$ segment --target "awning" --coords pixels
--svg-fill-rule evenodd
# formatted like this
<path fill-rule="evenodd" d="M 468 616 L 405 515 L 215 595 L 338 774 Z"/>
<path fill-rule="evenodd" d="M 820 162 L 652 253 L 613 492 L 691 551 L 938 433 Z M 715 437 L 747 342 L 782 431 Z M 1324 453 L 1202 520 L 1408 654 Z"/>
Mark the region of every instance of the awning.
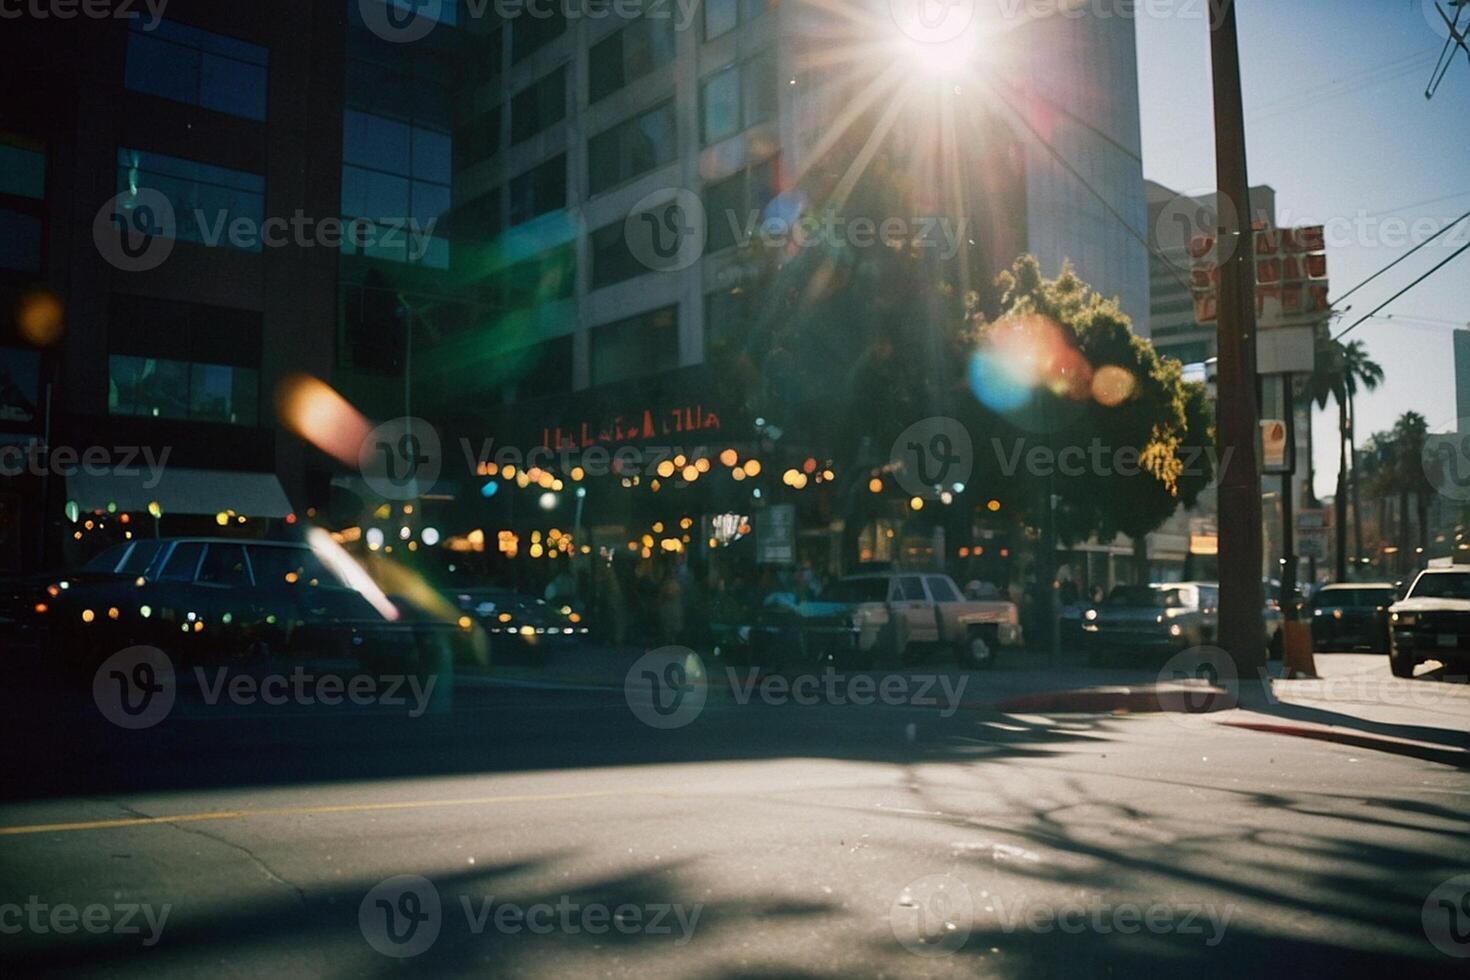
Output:
<path fill-rule="evenodd" d="M 163 515 L 210 515 L 229 510 L 250 518 L 283 518 L 292 513 L 292 507 L 275 474 L 262 472 L 243 472 L 165 467 L 155 472 L 140 464 L 135 470 L 103 473 L 78 473 L 68 478 L 68 497 L 76 502 L 83 513 L 104 509 L 113 503 L 120 512 L 145 512 L 154 501 L 161 507 Z"/>

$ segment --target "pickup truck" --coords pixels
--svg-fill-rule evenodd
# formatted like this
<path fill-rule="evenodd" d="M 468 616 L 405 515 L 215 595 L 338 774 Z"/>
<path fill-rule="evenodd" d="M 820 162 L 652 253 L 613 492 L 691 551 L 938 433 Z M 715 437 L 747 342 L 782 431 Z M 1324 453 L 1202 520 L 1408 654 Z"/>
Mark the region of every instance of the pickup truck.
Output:
<path fill-rule="evenodd" d="M 949 650 L 962 666 L 980 668 L 992 666 L 998 647 L 1019 645 L 1022 641 L 1016 604 L 1001 598 L 967 600 L 950 577 L 937 572 L 885 571 L 851 575 L 838 580 L 817 599 L 801 603 L 770 601 L 746 623 L 713 624 L 717 643 L 714 652 L 717 657 L 776 666 L 795 661 L 832 663 L 855 668 L 871 667 L 880 660 L 903 663 L 931 650 Z"/>

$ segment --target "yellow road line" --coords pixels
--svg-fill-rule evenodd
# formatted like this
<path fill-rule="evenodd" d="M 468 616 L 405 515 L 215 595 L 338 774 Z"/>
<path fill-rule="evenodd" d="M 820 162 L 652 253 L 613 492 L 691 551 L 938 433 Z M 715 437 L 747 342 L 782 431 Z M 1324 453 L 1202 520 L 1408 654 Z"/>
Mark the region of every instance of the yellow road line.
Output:
<path fill-rule="evenodd" d="M 157 825 L 245 819 L 264 816 L 297 816 L 375 812 L 533 802 L 561 801 L 626 796 L 646 796 L 650 793 L 608 790 L 575 793 L 508 795 L 459 799 L 417 800 L 411 801 L 211 811 L 152 817 L 121 818 L 106 820 L 0 827 L 0 836 L 4 836 L 114 829 Z"/>

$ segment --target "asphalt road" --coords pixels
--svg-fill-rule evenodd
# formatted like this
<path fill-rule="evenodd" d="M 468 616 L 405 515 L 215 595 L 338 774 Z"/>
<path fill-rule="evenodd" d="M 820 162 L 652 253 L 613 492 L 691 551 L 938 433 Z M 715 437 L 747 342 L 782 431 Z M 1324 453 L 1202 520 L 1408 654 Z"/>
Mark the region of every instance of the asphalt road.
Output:
<path fill-rule="evenodd" d="M 1044 717 L 996 714 L 964 696 L 932 706 L 771 703 L 782 698 L 712 696 L 688 725 L 658 729 L 618 689 L 461 683 L 450 712 L 395 704 L 352 707 L 235 698 L 227 707 L 184 689 L 164 722 L 132 732 L 109 723 L 91 699 L 8 686 L 0 819 L 0 968 L 8 975 L 376 975 L 801 977 L 950 975 L 1020 977 L 1461 975 L 1470 951 L 1470 884 L 1439 886 L 1470 871 L 1470 783 L 1465 769 L 1392 752 L 1225 727 L 1214 714 Z M 1373 680 L 1323 695 L 1372 714 L 1386 691 L 1413 691 L 1423 731 L 1470 728 L 1470 688 L 1421 679 L 1422 689 L 1388 687 L 1381 659 L 1340 658 L 1343 671 Z M 1008 683 L 1003 671 L 973 679 L 979 690 Z"/>

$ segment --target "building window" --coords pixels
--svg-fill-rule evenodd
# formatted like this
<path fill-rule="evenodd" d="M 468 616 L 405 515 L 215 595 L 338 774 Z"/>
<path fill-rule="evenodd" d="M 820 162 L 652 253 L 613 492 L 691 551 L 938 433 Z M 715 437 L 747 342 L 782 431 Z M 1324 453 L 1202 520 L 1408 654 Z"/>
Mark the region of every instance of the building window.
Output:
<path fill-rule="evenodd" d="M 774 117 L 777 110 L 778 91 L 774 57 L 768 53 L 725 69 L 706 78 L 701 88 L 701 113 L 703 142 L 707 144 L 726 138 Z"/>
<path fill-rule="evenodd" d="M 770 7 L 775 5 L 776 0 L 704 0 L 705 22 L 705 40 L 711 40 L 724 34 L 738 26 L 753 21 Z"/>
<path fill-rule="evenodd" d="M 624 220 L 620 220 L 594 231 L 590 236 L 591 286 L 595 289 L 621 282 L 649 271 L 633 254 L 627 242 Z"/>
<path fill-rule="evenodd" d="M 266 118 L 269 51 L 263 47 L 170 21 L 163 21 L 148 29 L 142 17 L 133 18 L 128 39 L 125 84 L 127 89 L 262 122 Z"/>
<path fill-rule="evenodd" d="M 512 227 L 539 216 L 566 207 L 566 154 L 560 154 L 511 179 L 509 186 L 509 223 Z"/>
<path fill-rule="evenodd" d="M 0 194 L 40 201 L 45 199 L 45 183 L 46 157 L 44 152 L 6 142 L 0 137 Z"/>
<path fill-rule="evenodd" d="M 458 63 L 460 87 L 465 88 L 485 83 L 499 75 L 503 64 L 503 33 L 497 28 L 484 35 L 467 33 L 464 44 L 464 55 Z"/>
<path fill-rule="evenodd" d="M 44 215 L 46 156 L 41 150 L 5 141 L 5 137 L 0 136 L 0 270 L 36 275 L 41 271 L 43 261 Z"/>
<path fill-rule="evenodd" d="M 531 346 L 506 352 L 500 355 L 516 378 L 511 398 L 516 401 L 569 393 L 572 389 L 574 340 L 570 334 Z"/>
<path fill-rule="evenodd" d="M 562 66 L 513 95 L 511 102 L 511 145 L 520 143 L 566 118 L 566 68 Z"/>
<path fill-rule="evenodd" d="M 261 251 L 261 242 L 258 233 L 239 240 L 228 232 L 232 224 L 242 219 L 257 233 L 263 224 L 265 179 L 260 175 L 134 149 L 119 149 L 118 192 L 132 192 L 148 189 L 161 193 L 172 204 L 176 225 L 175 239 L 209 245 L 240 245 L 250 251 Z"/>
<path fill-rule="evenodd" d="M 500 150 L 501 107 L 497 105 L 485 111 L 457 130 L 454 146 L 454 169 L 458 172 L 495 156 Z"/>
<path fill-rule="evenodd" d="M 744 242 L 747 233 L 758 230 L 763 211 L 779 192 L 779 158 L 772 157 L 706 187 L 704 197 L 707 225 L 707 251 L 712 253 Z"/>
<path fill-rule="evenodd" d="M 549 3 L 538 7 L 532 16 L 529 4 L 524 16 L 515 17 L 511 22 L 511 63 L 516 64 L 554 41 L 565 33 L 567 22 L 565 9 L 562 5 Z"/>
<path fill-rule="evenodd" d="M 485 194 L 461 205 L 453 213 L 450 232 L 452 239 L 461 245 L 482 246 L 491 242 L 499 236 L 504 227 L 503 208 L 503 187 L 496 187 Z"/>
<path fill-rule="evenodd" d="M 676 56 L 674 21 L 671 11 L 663 11 L 661 16 L 642 16 L 591 47 L 589 54 L 589 102 L 594 103 L 633 82 L 674 61 Z"/>
<path fill-rule="evenodd" d="M 527 309 L 574 296 L 576 283 L 576 252 L 573 244 L 567 244 L 507 266 L 493 273 L 483 289 L 487 302 L 500 311 Z"/>
<path fill-rule="evenodd" d="M 35 275 L 41 271 L 42 255 L 43 221 L 37 216 L 0 208 L 0 270 L 14 271 Z"/>
<path fill-rule="evenodd" d="M 633 254 L 627 239 L 627 220 L 619 220 L 596 230 L 590 235 L 591 284 L 594 289 L 608 286 L 653 271 Z M 676 246 L 682 245 L 681 236 L 697 230 L 688 227 L 678 201 L 672 200 L 631 218 L 635 222 L 650 221 L 662 237 L 666 231 L 673 231 Z"/>
<path fill-rule="evenodd" d="M 674 160 L 676 152 L 676 130 L 673 102 L 666 102 L 592 137 L 588 145 L 590 191 L 595 195 Z"/>
<path fill-rule="evenodd" d="M 209 422 L 251 426 L 258 425 L 261 318 L 259 313 L 131 296 L 114 296 L 109 334 L 109 411 L 112 415 Z"/>
<path fill-rule="evenodd" d="M 448 245 L 441 235 L 434 234 L 450 206 L 452 139 L 447 133 L 351 109 L 345 112 L 342 212 L 347 219 L 364 218 L 380 224 L 374 245 L 361 249 L 361 254 L 401 262 L 419 263 L 436 268 L 448 268 Z M 357 255 L 360 245 L 344 240 L 344 252 Z"/>
<path fill-rule="evenodd" d="M 601 385 L 653 375 L 675 369 L 679 363 L 678 307 L 670 306 L 593 328 L 590 333 L 592 385 Z"/>

